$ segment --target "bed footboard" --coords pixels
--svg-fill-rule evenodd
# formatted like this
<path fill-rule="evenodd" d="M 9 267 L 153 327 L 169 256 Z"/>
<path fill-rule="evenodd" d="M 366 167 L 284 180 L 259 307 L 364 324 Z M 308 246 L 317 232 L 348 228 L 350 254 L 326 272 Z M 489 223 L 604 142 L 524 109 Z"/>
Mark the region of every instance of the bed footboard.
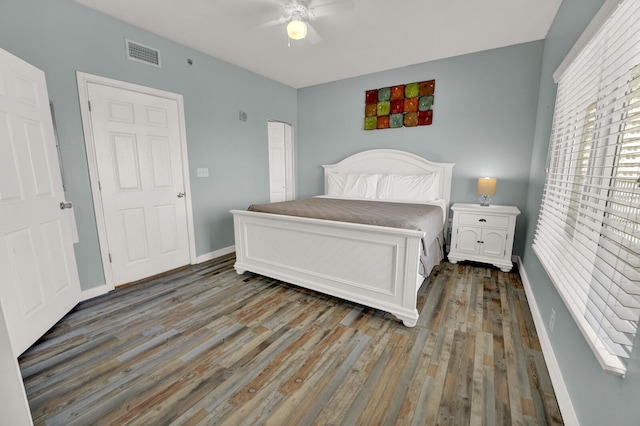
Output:
<path fill-rule="evenodd" d="M 254 212 L 233 209 L 236 256 L 235 270 L 240 274 L 250 271 L 391 313 L 401 320 L 407 327 L 414 327 L 418 319 L 417 302 L 417 292 L 424 278 L 418 274 L 420 242 L 424 232 L 409 230 Z"/>

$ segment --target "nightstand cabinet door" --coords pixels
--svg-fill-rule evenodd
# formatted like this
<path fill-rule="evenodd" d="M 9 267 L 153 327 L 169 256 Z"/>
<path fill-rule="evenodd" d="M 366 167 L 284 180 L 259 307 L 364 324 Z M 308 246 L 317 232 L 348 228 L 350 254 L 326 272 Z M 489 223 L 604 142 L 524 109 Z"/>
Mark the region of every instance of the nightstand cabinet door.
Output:
<path fill-rule="evenodd" d="M 506 230 L 490 229 L 483 229 L 481 238 L 480 251 L 481 255 L 503 258 L 505 256 L 507 231 Z"/>
<path fill-rule="evenodd" d="M 502 258 L 505 254 L 505 249 L 507 232 L 503 230 L 487 229 L 476 227 L 461 227 L 458 228 L 457 239 L 457 245 L 454 245 L 459 253 L 478 254 L 486 256 L 492 256 Z"/>
<path fill-rule="evenodd" d="M 515 206 L 482 206 L 475 204 L 463 204 L 457 203 L 452 206 L 453 216 L 451 238 L 451 250 L 448 256 L 450 262 L 455 263 L 459 261 L 468 260 L 493 264 L 506 272 L 510 271 L 512 267 L 511 256 L 515 229 L 516 217 L 520 212 Z"/>
<path fill-rule="evenodd" d="M 453 246 L 458 251 L 462 253 L 474 254 L 478 254 L 480 252 L 481 234 L 481 229 L 473 227 L 458 227 L 457 232 L 456 241 Z"/>

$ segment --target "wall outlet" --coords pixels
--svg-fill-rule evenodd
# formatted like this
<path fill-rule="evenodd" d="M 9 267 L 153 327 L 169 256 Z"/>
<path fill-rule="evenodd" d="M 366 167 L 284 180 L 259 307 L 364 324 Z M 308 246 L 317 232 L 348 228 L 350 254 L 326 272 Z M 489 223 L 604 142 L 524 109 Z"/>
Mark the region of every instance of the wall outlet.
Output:
<path fill-rule="evenodd" d="M 555 311 L 553 308 L 551 311 L 549 322 L 549 328 L 551 333 L 553 333 L 554 329 L 555 321 Z"/>

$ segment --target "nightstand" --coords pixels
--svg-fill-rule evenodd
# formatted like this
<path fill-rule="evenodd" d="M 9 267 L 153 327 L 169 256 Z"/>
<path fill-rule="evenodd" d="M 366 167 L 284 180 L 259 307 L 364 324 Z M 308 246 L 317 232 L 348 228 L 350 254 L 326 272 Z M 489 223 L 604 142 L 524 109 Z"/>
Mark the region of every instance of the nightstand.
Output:
<path fill-rule="evenodd" d="M 516 218 L 521 213 L 516 206 L 503 206 L 499 205 L 481 206 L 477 204 L 466 204 L 456 203 L 450 208 L 454 211 L 451 234 L 451 250 L 448 255 L 448 260 L 454 264 L 460 261 L 467 260 L 491 264 L 508 273 L 513 268 L 511 259 L 513 246 Z"/>

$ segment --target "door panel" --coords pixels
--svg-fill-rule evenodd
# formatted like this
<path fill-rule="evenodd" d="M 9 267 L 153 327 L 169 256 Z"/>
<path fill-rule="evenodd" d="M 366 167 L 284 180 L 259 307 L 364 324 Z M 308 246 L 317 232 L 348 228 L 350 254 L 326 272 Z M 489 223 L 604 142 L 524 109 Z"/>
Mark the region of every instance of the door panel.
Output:
<path fill-rule="evenodd" d="M 161 254 L 166 254 L 178 251 L 179 249 L 179 231 L 175 225 L 177 222 L 175 207 L 173 204 L 161 206 L 155 206 L 158 223 L 163 223 L 169 226 L 160 227 L 159 232 L 159 236 L 160 244 L 159 249 Z"/>
<path fill-rule="evenodd" d="M 44 73 L 36 68 L 0 49 L 0 299 L 5 315 L 14 354 L 19 355 L 76 305 L 80 297 L 80 288 L 69 225 L 73 219 L 72 209 L 61 210 L 60 205 L 64 200 L 61 177 Z"/>
<path fill-rule="evenodd" d="M 115 179 L 118 191 L 136 190 L 140 192 L 141 188 L 139 164 L 137 143 L 135 135 L 113 134 L 112 136 L 113 163 L 116 175 Z"/>
<path fill-rule="evenodd" d="M 171 178 L 171 171 L 170 142 L 168 138 L 155 137 L 149 138 L 151 154 L 151 160 L 153 183 L 153 188 L 170 188 L 172 183 Z"/>
<path fill-rule="evenodd" d="M 11 136 L 8 113 L 0 112 L 0 170 L 2 170 L 2 179 L 0 179 L 0 204 L 4 204 L 18 202 L 22 197 L 22 185 L 18 175 L 17 164 L 17 158 L 13 144 L 14 140 Z"/>
<path fill-rule="evenodd" d="M 44 303 L 42 291 L 43 282 L 38 270 L 32 266 L 38 263 L 34 241 L 31 229 L 24 229 L 19 231 L 11 233 L 6 233 L 4 237 L 7 250 L 10 254 L 9 261 L 10 269 L 13 274 L 15 288 L 18 298 L 20 312 L 27 316 Z"/>
<path fill-rule="evenodd" d="M 124 235 L 126 239 L 125 247 L 127 255 L 126 264 L 130 265 L 144 260 L 148 260 L 149 256 L 148 244 L 147 225 L 145 219 L 144 209 L 139 208 L 133 209 L 124 209 L 120 210 L 121 222 L 124 229 Z"/>
<path fill-rule="evenodd" d="M 91 117 L 101 197 L 112 270 L 115 285 L 133 281 L 188 264 L 190 260 L 186 208 L 182 163 L 182 152 L 178 118 L 178 106 L 175 100 L 93 83 L 88 83 L 88 92 L 91 103 Z"/>
<path fill-rule="evenodd" d="M 61 227 L 61 221 L 53 221 L 42 224 L 43 246 L 43 250 L 46 254 L 52 268 L 53 280 L 53 288 L 54 294 L 64 290 L 65 285 L 68 281 L 70 275 L 67 268 L 70 263 L 63 245 L 64 237 L 64 231 Z"/>

